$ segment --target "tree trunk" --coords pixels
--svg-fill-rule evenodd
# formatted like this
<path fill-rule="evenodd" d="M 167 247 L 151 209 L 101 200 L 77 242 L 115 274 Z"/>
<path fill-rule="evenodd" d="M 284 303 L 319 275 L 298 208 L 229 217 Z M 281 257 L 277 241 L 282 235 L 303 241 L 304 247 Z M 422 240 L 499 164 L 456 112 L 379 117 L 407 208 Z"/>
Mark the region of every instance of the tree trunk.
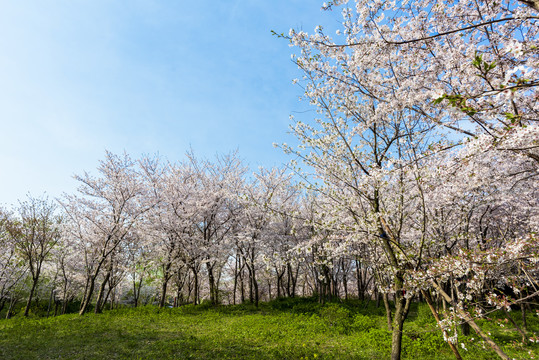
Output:
<path fill-rule="evenodd" d="M 502 309 L 506 318 L 509 320 L 520 334 L 522 343 L 525 344 L 527 341 L 527 337 L 526 333 L 522 330 L 514 320 L 507 310 L 506 311 L 505 307 L 502 307 Z"/>
<path fill-rule="evenodd" d="M 401 317 L 401 311 L 402 306 L 398 305 L 396 307 L 395 318 L 393 324 L 392 334 L 391 353 L 391 360 L 400 360 L 401 355 L 402 339 L 403 325 L 404 321 Z"/>
<path fill-rule="evenodd" d="M 140 293 L 138 293 L 137 288 L 137 282 L 134 277 L 132 282 L 133 286 L 133 290 L 134 306 L 136 308 L 138 306 L 139 296 Z"/>
<path fill-rule="evenodd" d="M 62 314 L 66 314 L 68 305 L 69 305 L 69 303 L 73 301 L 74 297 L 72 296 L 65 299 L 67 300 L 62 304 Z"/>
<path fill-rule="evenodd" d="M 392 322 L 393 324 L 392 315 L 392 310 L 391 310 L 388 298 L 388 294 L 386 293 L 382 293 L 382 297 L 384 305 L 386 312 L 386 317 L 388 328 L 389 331 L 393 331 L 393 329 Z"/>
<path fill-rule="evenodd" d="M 287 281 L 286 284 L 286 293 L 288 297 L 292 297 L 291 294 L 291 275 L 292 277 L 291 267 L 290 263 L 287 263 L 286 266 Z"/>
<path fill-rule="evenodd" d="M 13 310 L 17 302 L 18 302 L 16 297 L 12 297 L 10 300 L 10 305 L 7 311 L 6 315 L 6 319 L 10 319 L 13 312 Z"/>
<path fill-rule="evenodd" d="M 299 273 L 300 265 L 299 267 L 299 263 L 296 267 L 295 273 L 293 273 L 292 282 L 292 297 L 295 297 L 296 295 L 296 290 Z"/>
<path fill-rule="evenodd" d="M 84 302 L 88 294 L 90 284 L 91 280 L 91 275 L 87 273 L 86 275 L 87 275 L 84 289 L 82 299 L 80 306 L 79 311 L 82 310 Z M 64 279 L 65 277 L 65 271 L 64 273 Z"/>
<path fill-rule="evenodd" d="M 241 303 L 244 303 L 245 301 L 245 293 L 244 282 L 243 265 L 242 266 L 239 271 L 240 287 L 240 299 Z"/>
<path fill-rule="evenodd" d="M 101 304 L 103 299 L 105 287 L 107 283 L 110 276 L 110 271 L 108 271 L 103 281 L 100 286 L 97 299 L 94 311 L 97 314 L 102 312 L 102 304 Z"/>
<path fill-rule="evenodd" d="M 85 296 L 81 305 L 81 308 L 79 312 L 79 315 L 83 315 L 87 310 L 89 306 L 95 285 L 95 278 L 97 275 L 93 276 L 91 276 L 88 287 L 88 291 L 86 292 L 86 296 Z"/>
<path fill-rule="evenodd" d="M 440 324 L 440 318 L 437 312 L 432 303 L 432 301 L 431 297 L 429 293 L 423 290 L 422 289 L 422 294 L 425 299 L 425 300 L 438 324 L 439 324 L 444 336 L 444 338 L 449 338 L 449 337 L 446 332 Z M 447 342 L 454 354 L 457 360 L 462 360 L 462 358 L 456 347 L 451 341 L 447 341 Z"/>
<path fill-rule="evenodd" d="M 217 305 L 218 301 L 218 296 L 216 286 L 215 277 L 213 272 L 214 268 L 214 265 L 210 265 L 209 263 L 206 263 L 206 265 L 208 273 L 208 277 L 210 296 L 210 301 L 213 305 Z"/>
<path fill-rule="evenodd" d="M 358 259 L 356 258 L 355 262 L 356 266 L 356 273 L 357 291 L 357 295 L 359 300 L 363 300 L 364 298 L 364 294 L 362 290 L 362 285 L 360 267 L 360 263 Z"/>
<path fill-rule="evenodd" d="M 470 334 L 470 326 L 467 322 L 463 322 L 461 325 L 461 331 L 464 336 L 469 336 Z"/>
<path fill-rule="evenodd" d="M 113 268 L 112 258 L 107 267 L 107 272 L 101 285 L 100 286 L 96 303 L 94 311 L 96 314 L 101 313 L 104 307 L 106 302 L 106 298 L 104 298 L 104 294 L 106 285 L 108 284 L 109 286 L 109 293 L 110 291 L 111 285 L 109 284 L 109 280 L 112 274 Z"/>
<path fill-rule="evenodd" d="M 250 266 L 247 266 L 248 270 L 249 278 L 248 284 L 249 282 L 249 301 L 250 303 L 254 303 L 254 293 L 253 278 L 252 271 Z"/>
<path fill-rule="evenodd" d="M 469 323 L 474 330 L 497 354 L 501 359 L 508 360 L 509 358 L 494 341 L 487 336 L 475 322 L 473 318 L 465 311 L 452 302 L 452 306 L 456 309 L 460 316 L 462 318 Z M 442 287 L 433 280 L 431 282 L 438 292 L 447 302 L 451 302 L 451 298 L 442 288 Z"/>
<path fill-rule="evenodd" d="M 343 259 L 341 262 L 341 265 L 343 273 L 342 281 L 343 283 L 343 288 L 346 301 L 347 299 L 348 301 L 348 292 L 347 279 L 347 275 L 345 269 L 345 263 Z"/>
<path fill-rule="evenodd" d="M 94 273 L 90 276 L 89 283 L 89 285 L 87 281 L 87 291 L 85 291 L 85 296 L 81 305 L 81 308 L 79 312 L 79 315 L 83 315 L 87 310 L 91 302 L 92 297 L 95 286 L 95 282 L 102 266 L 107 258 L 108 257 L 104 254 L 99 262 L 96 267 Z"/>
<path fill-rule="evenodd" d="M 133 278 L 133 285 L 134 303 L 134 307 L 137 307 L 139 302 L 140 297 L 140 293 L 144 276 L 143 276 L 145 269 L 144 267 L 142 270 L 142 273 L 139 278 L 138 283 L 136 280 L 134 275 Z"/>
<path fill-rule="evenodd" d="M 251 259 L 247 265 L 249 276 L 250 298 L 250 302 L 255 304 L 257 308 L 259 304 L 259 290 L 258 283 L 256 279 L 256 271 L 254 261 L 255 260 Z"/>
<path fill-rule="evenodd" d="M 256 275 L 254 267 L 254 265 L 253 264 L 252 276 L 252 280 L 254 289 L 255 301 L 255 305 L 258 309 L 259 303 L 259 290 L 258 283 L 256 279 Z"/>
<path fill-rule="evenodd" d="M 198 271 L 195 266 L 192 268 L 193 274 L 193 279 L 194 285 L 193 283 L 194 300 L 193 302 L 196 306 L 199 302 L 199 292 L 198 275 Z"/>
<path fill-rule="evenodd" d="M 29 314 L 31 303 L 35 290 L 36 289 L 39 276 L 39 274 L 35 277 L 33 277 L 32 287 L 31 288 L 28 298 L 24 313 L 24 315 L 26 318 Z"/>
<path fill-rule="evenodd" d="M 183 295 L 182 291 L 185 285 L 186 280 L 186 276 L 181 273 L 182 268 L 179 268 L 176 273 L 177 277 L 177 281 L 176 286 L 177 284 L 176 290 L 176 294 L 174 304 L 175 309 L 178 306 L 183 303 Z"/>
<path fill-rule="evenodd" d="M 66 305 L 65 305 L 67 301 L 67 279 L 65 278 L 63 290 L 62 305 L 62 314 L 65 314 L 65 309 Z"/>
<path fill-rule="evenodd" d="M 282 288 L 282 278 L 284 274 L 284 270 L 281 274 L 276 266 L 275 271 L 276 269 L 277 279 L 277 298 L 281 298 L 282 294 L 281 290 Z"/>
<path fill-rule="evenodd" d="M 47 313 L 46 317 L 50 317 L 49 316 L 52 305 L 52 303 L 54 295 L 54 288 L 51 288 L 51 290 L 49 300 L 47 311 Z"/>
<path fill-rule="evenodd" d="M 164 267 L 162 284 L 161 289 L 161 294 L 159 304 L 159 308 L 163 308 L 165 303 L 166 297 L 167 292 L 168 282 L 169 281 L 171 276 L 170 275 L 171 262 L 169 261 Z"/>
<path fill-rule="evenodd" d="M 238 259 L 239 257 L 237 253 L 236 252 L 235 263 L 234 273 L 233 298 L 233 305 L 236 305 L 236 295 L 238 279 Z"/>
<path fill-rule="evenodd" d="M 397 282 L 395 297 L 395 314 L 393 320 L 393 324 L 391 356 L 391 360 L 400 360 L 401 354 L 402 342 L 403 326 L 408 314 L 409 307 L 411 302 L 411 298 L 405 298 L 400 287 L 398 282 L 402 282 L 402 278 L 398 278 Z"/>
<path fill-rule="evenodd" d="M 161 286 L 161 291 L 159 303 L 159 307 L 163 309 L 166 299 L 168 284 L 168 280 L 167 278 L 163 278 Z"/>
<path fill-rule="evenodd" d="M 102 311 L 105 307 L 105 303 L 106 304 L 110 295 L 110 305 L 109 310 L 111 310 L 114 308 L 115 290 L 114 292 L 115 287 L 113 283 L 112 285 L 112 280 L 111 282 L 109 278 L 109 283 L 107 289 L 104 299 L 102 303 L 101 309 Z"/>

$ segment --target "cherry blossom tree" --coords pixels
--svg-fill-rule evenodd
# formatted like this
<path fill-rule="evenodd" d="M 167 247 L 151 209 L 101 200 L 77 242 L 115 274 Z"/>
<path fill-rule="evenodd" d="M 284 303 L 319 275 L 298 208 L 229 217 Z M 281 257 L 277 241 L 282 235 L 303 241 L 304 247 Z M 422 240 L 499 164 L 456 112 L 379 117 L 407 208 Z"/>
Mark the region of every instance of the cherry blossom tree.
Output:
<path fill-rule="evenodd" d="M 0 247 L 2 251 L 0 254 L 0 310 L 4 308 L 5 304 L 9 299 L 11 307 L 7 314 L 9 318 L 14 301 L 17 297 L 12 292 L 20 281 L 22 281 L 26 275 L 28 270 L 27 264 L 20 259 L 18 255 L 14 240 L 10 232 L 11 226 L 10 222 L 15 221 L 10 213 L 0 208 Z"/>
<path fill-rule="evenodd" d="M 538 134 L 537 119 L 538 38 L 537 15 L 535 9 L 510 2 L 494 5 L 488 2 L 454 1 L 385 2 L 357 0 L 354 8 L 348 7 L 348 1 L 334 1 L 323 5 L 326 10 L 335 10 L 342 4 L 343 23 L 334 40 L 318 26 L 314 34 L 291 30 L 288 36 L 292 45 L 301 50 L 294 60 L 304 73 L 305 98 L 318 108 L 319 118 L 311 123 L 296 122 L 293 130 L 301 143 L 296 150 L 284 145 L 285 151 L 297 154 L 314 173 L 306 179 L 318 179 L 323 183 L 311 185 L 331 201 L 319 226 L 328 233 L 318 232 L 326 244 L 336 235 L 346 244 L 346 233 L 353 234 L 352 239 L 369 244 L 379 244 L 385 253 L 387 265 L 382 272 L 392 274 L 387 289 L 394 294 L 396 307 L 393 322 L 392 359 L 399 359 L 402 328 L 408 309 L 413 288 L 407 279 L 412 270 L 422 269 L 430 245 L 428 229 L 430 224 L 425 178 L 428 174 L 430 158 L 457 146 L 477 155 L 487 151 L 487 158 L 506 158 L 506 151 L 526 158 L 531 164 L 524 176 L 535 176 L 537 165 Z M 503 359 L 507 357 L 496 344 L 490 344 Z"/>
<path fill-rule="evenodd" d="M 232 241 L 237 224 L 236 217 L 242 209 L 236 200 L 243 187 L 243 176 L 246 170 L 236 152 L 228 155 L 217 157 L 215 162 L 198 160 L 192 153 L 189 154 L 190 166 L 194 173 L 197 194 L 195 203 L 192 205 L 196 212 L 194 225 L 195 231 L 195 236 L 198 240 L 199 246 L 204 251 L 203 261 L 206 266 L 210 297 L 210 301 L 216 305 L 219 301 L 219 283 L 223 266 L 228 262 L 230 251 L 228 244 Z"/>
<path fill-rule="evenodd" d="M 8 229 L 9 233 L 14 245 L 15 250 L 19 253 L 26 266 L 28 267 L 32 282 L 30 287 L 26 306 L 24 312 L 24 316 L 28 316 L 30 310 L 31 302 L 36 291 L 42 272 L 43 266 L 49 254 L 60 239 L 60 223 L 61 219 L 55 214 L 56 209 L 56 205 L 45 198 L 34 198 L 29 196 L 27 201 L 21 202 L 17 210 L 18 217 L 10 222 Z"/>
<path fill-rule="evenodd" d="M 141 205 L 142 187 L 139 174 L 135 170 L 135 162 L 126 154 L 119 156 L 107 152 L 98 169 L 101 177 L 94 177 L 87 173 L 75 177 L 82 185 L 78 188 L 80 196 L 66 195 L 62 203 L 70 222 L 71 236 L 78 239 L 78 245 L 85 258 L 86 286 L 79 314 L 85 313 L 92 300 L 97 279 L 104 269 L 105 274 L 99 289 L 97 304 L 99 305 L 103 299 L 105 287 L 112 270 L 112 257 L 122 243 L 129 234 L 139 217 L 149 209 Z M 95 310 L 100 310 L 98 305 Z"/>
<path fill-rule="evenodd" d="M 275 168 L 268 170 L 261 168 L 258 172 L 253 174 L 253 179 L 243 188 L 244 194 L 240 199 L 242 211 L 239 215 L 239 229 L 236 235 L 236 246 L 240 265 L 244 264 L 248 271 L 249 287 L 249 299 L 258 307 L 259 297 L 259 281 L 256 274 L 263 266 L 263 257 L 266 249 L 274 247 L 279 232 L 278 225 L 282 223 L 279 221 L 281 216 L 290 216 L 298 196 L 297 189 L 292 186 L 291 176 L 284 171 Z M 281 283 L 282 275 L 277 275 L 277 295 L 281 294 Z M 275 264 L 274 267 L 279 274 L 283 274 L 282 267 Z M 280 258 L 284 258 L 287 251 L 281 248 Z M 288 263 L 284 268 L 290 270 L 292 265 Z M 297 276 L 290 278 L 295 281 Z"/>
<path fill-rule="evenodd" d="M 200 255 L 189 250 L 196 250 L 189 246 L 189 239 L 192 234 L 195 220 L 193 209 L 191 205 L 196 194 L 194 190 L 194 177 L 189 167 L 184 164 L 173 164 L 165 166 L 161 165 L 156 161 L 150 161 L 146 159 L 141 166 L 144 170 L 147 188 L 146 193 L 148 201 L 154 205 L 145 218 L 143 225 L 146 235 L 149 239 L 151 252 L 154 266 L 158 266 L 161 274 L 161 294 L 159 304 L 161 308 L 166 302 L 169 280 L 186 265 L 198 270 L 197 262 Z"/>

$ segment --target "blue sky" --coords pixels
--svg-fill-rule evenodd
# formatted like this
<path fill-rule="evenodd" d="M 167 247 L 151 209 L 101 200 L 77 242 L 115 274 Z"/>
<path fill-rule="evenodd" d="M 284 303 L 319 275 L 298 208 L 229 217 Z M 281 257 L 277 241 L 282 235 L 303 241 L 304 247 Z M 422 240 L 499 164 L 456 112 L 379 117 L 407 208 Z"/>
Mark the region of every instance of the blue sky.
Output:
<path fill-rule="evenodd" d="M 38 197 L 45 192 L 51 197 L 74 191 L 77 184 L 71 175 L 89 171 L 93 174 L 106 149 L 116 153 L 125 151 L 134 157 L 157 153 L 172 161 L 181 160 L 190 147 L 200 156 L 207 157 L 237 149 L 250 168 L 278 166 L 289 159 L 271 143 L 293 141 L 288 133 L 289 114 L 311 110 L 307 102 L 297 102 L 302 90 L 290 81 L 301 75 L 289 59 L 293 51 L 285 40 L 272 36 L 270 30 L 287 33 L 290 27 L 312 31 L 316 25 L 334 22 L 337 16 L 320 11 L 321 2 L 301 0 L 187 1 L 118 1 L 92 0 L 20 1 L 0 0 L 0 165 L 0 206 L 14 204 L 28 193 Z M 314 116 L 310 111 L 301 116 Z"/>

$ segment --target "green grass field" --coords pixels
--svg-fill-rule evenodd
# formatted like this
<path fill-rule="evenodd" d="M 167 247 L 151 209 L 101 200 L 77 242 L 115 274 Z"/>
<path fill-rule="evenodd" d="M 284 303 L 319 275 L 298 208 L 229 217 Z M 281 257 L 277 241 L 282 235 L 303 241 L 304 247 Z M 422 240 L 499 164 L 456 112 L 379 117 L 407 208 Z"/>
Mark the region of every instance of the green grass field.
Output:
<path fill-rule="evenodd" d="M 225 306 L 214 308 L 204 305 L 196 307 L 190 305 L 175 309 L 159 309 L 154 307 L 128 308 L 110 311 L 98 315 L 90 314 L 83 316 L 72 314 L 48 318 L 23 318 L 19 316 L 9 320 L 0 320 L 0 359 L 237 359 L 387 359 L 390 351 L 390 334 L 385 328 L 385 315 L 382 307 L 376 308 L 372 302 L 367 309 L 361 303 L 329 304 L 322 306 L 310 299 L 289 299 L 262 304 L 258 310 L 249 305 Z M 454 358 L 448 346 L 443 340 L 425 306 L 416 306 L 412 310 L 405 326 L 403 359 L 449 359 Z M 507 325 L 503 327 L 489 324 L 484 326 L 511 357 L 518 359 L 539 359 L 539 344 L 520 345 L 519 335 Z M 473 333 L 469 338 L 459 337 L 459 349 L 464 359 L 496 359 L 495 354 L 483 348 L 481 343 Z M 528 320 L 530 330 L 539 332 L 539 321 L 531 313 Z M 516 311 L 513 318 L 520 320 Z M 467 350 L 461 349 L 463 343 Z"/>

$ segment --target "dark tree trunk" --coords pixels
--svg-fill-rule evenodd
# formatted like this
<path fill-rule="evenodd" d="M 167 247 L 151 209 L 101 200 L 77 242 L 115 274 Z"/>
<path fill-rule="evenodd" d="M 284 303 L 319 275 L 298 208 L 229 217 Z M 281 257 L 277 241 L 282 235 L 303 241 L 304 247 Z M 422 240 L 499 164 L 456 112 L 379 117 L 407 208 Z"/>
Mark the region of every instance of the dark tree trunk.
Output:
<path fill-rule="evenodd" d="M 454 303 L 451 304 L 458 312 L 460 317 L 469 323 L 470 325 L 479 336 L 496 352 L 499 357 L 505 360 L 508 360 L 509 358 L 497 344 L 491 339 L 488 336 L 477 324 L 473 318 L 464 310 L 460 308 Z M 452 299 L 445 291 L 436 281 L 432 280 L 431 282 L 434 287 L 439 295 L 443 297 L 444 300 L 451 303 Z"/>
<path fill-rule="evenodd" d="M 102 302 L 104 295 L 105 287 L 111 274 L 111 272 L 107 270 L 107 274 L 106 274 L 104 279 L 100 286 L 96 303 L 94 311 L 97 314 L 102 312 Z"/>
<path fill-rule="evenodd" d="M 250 252 L 250 257 L 249 261 L 245 260 L 249 275 L 250 302 L 255 304 L 257 308 L 259 304 L 259 289 L 258 282 L 256 278 L 256 270 L 254 260 L 254 249 Z"/>
<path fill-rule="evenodd" d="M 389 332 L 393 330 L 392 322 L 393 324 L 392 316 L 392 312 L 388 298 L 388 294 L 386 293 L 382 293 L 382 297 L 384 305 L 386 312 L 386 318 Z"/>
<path fill-rule="evenodd" d="M 206 263 L 206 265 L 208 273 L 208 277 L 210 296 L 210 301 L 213 305 L 217 305 L 218 303 L 218 292 L 215 279 L 214 272 L 214 265 L 210 265 L 209 263 Z"/>
<path fill-rule="evenodd" d="M 172 264 L 169 260 L 165 266 L 164 265 L 163 272 L 163 278 L 161 286 L 161 294 L 159 303 L 159 307 L 162 308 L 164 307 L 166 299 L 168 284 L 169 281 L 171 276 L 170 273 L 170 269 Z"/>
<path fill-rule="evenodd" d="M 292 277 L 291 267 L 290 263 L 287 263 L 286 266 L 287 279 L 286 286 L 286 293 L 288 297 L 292 297 L 291 292 L 291 275 Z"/>
<path fill-rule="evenodd" d="M 522 330 L 514 320 L 507 310 L 506 311 L 505 307 L 502 307 L 502 309 L 506 318 L 509 320 L 520 334 L 522 343 L 525 344 L 527 341 L 527 337 L 526 333 Z"/>
<path fill-rule="evenodd" d="M 348 293 L 347 274 L 345 268 L 345 263 L 343 259 L 341 263 L 342 267 L 343 277 L 342 276 L 343 288 L 346 301 L 347 299 L 348 301 Z"/>
<path fill-rule="evenodd" d="M 361 279 L 360 263 L 358 259 L 356 258 L 355 262 L 356 268 L 356 273 L 357 291 L 358 299 L 361 300 L 365 299 L 364 298 L 363 285 Z"/>
<path fill-rule="evenodd" d="M 134 307 L 137 307 L 139 303 L 141 287 L 142 287 L 143 277 L 144 279 L 143 275 L 145 270 L 145 267 L 142 271 L 142 273 L 140 276 L 138 281 L 137 282 L 134 275 L 133 278 L 133 289 L 134 303 Z"/>
<path fill-rule="evenodd" d="M 245 303 L 245 292 L 244 281 L 243 264 L 239 271 L 240 287 L 240 299 L 241 303 Z"/>
<path fill-rule="evenodd" d="M 16 297 L 12 297 L 10 300 L 10 304 L 6 314 L 6 319 L 10 319 L 13 313 L 14 308 L 18 300 Z"/>
<path fill-rule="evenodd" d="M 95 284 L 95 278 L 93 275 L 90 279 L 88 286 L 88 289 L 81 305 L 81 310 L 80 308 L 79 314 L 82 315 L 86 312 L 90 304 L 91 298 L 92 297 Z"/>
<path fill-rule="evenodd" d="M 253 278 L 252 271 L 250 267 L 251 266 L 247 266 L 248 270 L 249 278 L 248 284 L 249 282 L 249 301 L 250 303 L 254 303 L 254 293 Z"/>
<path fill-rule="evenodd" d="M 279 272 L 279 268 L 275 268 L 277 277 L 277 298 L 281 298 L 283 293 L 282 292 L 282 279 L 284 275 L 285 271 Z"/>
<path fill-rule="evenodd" d="M 90 305 L 93 296 L 93 292 L 95 287 L 95 282 L 103 265 L 107 258 L 107 254 L 103 254 L 102 258 L 96 267 L 94 273 L 90 277 L 88 282 L 87 280 L 87 291 L 85 291 L 85 295 L 81 304 L 81 309 L 80 307 L 79 315 L 83 315 L 87 310 Z"/>
<path fill-rule="evenodd" d="M 62 315 L 66 314 L 68 303 L 68 302 L 67 298 L 64 298 L 64 300 L 62 304 L 62 308 L 61 313 Z"/>
<path fill-rule="evenodd" d="M 430 294 L 426 291 L 422 291 L 422 293 L 421 293 L 425 299 L 425 300 L 437 322 L 440 326 L 445 339 L 446 338 L 449 338 L 448 337 L 446 330 L 439 324 L 441 324 L 441 320 L 433 304 L 432 298 L 431 298 Z M 457 360 L 462 360 L 461 356 L 457 348 L 452 342 L 448 340 L 447 342 L 454 354 Z M 469 329 L 469 324 L 468 327 Z"/>
<path fill-rule="evenodd" d="M 83 295 L 79 310 L 82 310 L 83 306 L 83 304 L 86 298 L 89 291 L 89 289 L 92 275 L 88 274 L 87 275 L 85 286 L 83 293 Z M 65 274 L 64 272 L 64 276 L 65 278 Z"/>
<path fill-rule="evenodd" d="M 29 315 L 29 311 L 31 306 L 31 302 L 36 289 L 39 277 L 39 273 L 37 273 L 37 275 L 33 277 L 32 287 L 31 288 L 28 298 L 24 313 L 25 318 L 26 317 Z"/>
<path fill-rule="evenodd" d="M 234 275 L 233 295 L 233 304 L 236 305 L 236 297 L 238 278 L 238 269 L 239 267 L 238 262 L 239 258 L 239 254 L 236 252 L 235 262 Z"/>
<path fill-rule="evenodd" d="M 46 317 L 49 317 L 50 311 L 52 307 L 52 304 L 54 296 L 54 288 L 51 288 L 49 300 L 47 311 L 47 313 Z"/>
<path fill-rule="evenodd" d="M 103 301 L 101 309 L 105 309 L 104 308 L 110 296 L 110 309 L 111 311 L 114 307 L 115 303 L 115 286 L 118 284 L 113 284 L 112 279 L 112 278 L 113 277 L 109 278 L 109 283 L 108 285 L 106 294 Z"/>
<path fill-rule="evenodd" d="M 393 320 L 392 345 L 391 360 L 400 360 L 401 354 L 403 329 L 404 323 L 407 317 L 411 300 L 411 298 L 405 298 L 402 289 L 397 282 L 396 290 L 395 299 L 395 314 Z M 398 274 L 397 276 L 398 277 L 397 281 L 402 281 Z"/>
<path fill-rule="evenodd" d="M 470 326 L 467 322 L 463 322 L 461 325 L 461 331 L 464 336 L 469 336 L 470 334 L 470 330 L 471 330 Z"/>
<path fill-rule="evenodd" d="M 196 306 L 199 302 L 199 288 L 198 275 L 198 271 L 195 266 L 192 268 L 193 274 L 193 281 L 194 303 Z"/>

